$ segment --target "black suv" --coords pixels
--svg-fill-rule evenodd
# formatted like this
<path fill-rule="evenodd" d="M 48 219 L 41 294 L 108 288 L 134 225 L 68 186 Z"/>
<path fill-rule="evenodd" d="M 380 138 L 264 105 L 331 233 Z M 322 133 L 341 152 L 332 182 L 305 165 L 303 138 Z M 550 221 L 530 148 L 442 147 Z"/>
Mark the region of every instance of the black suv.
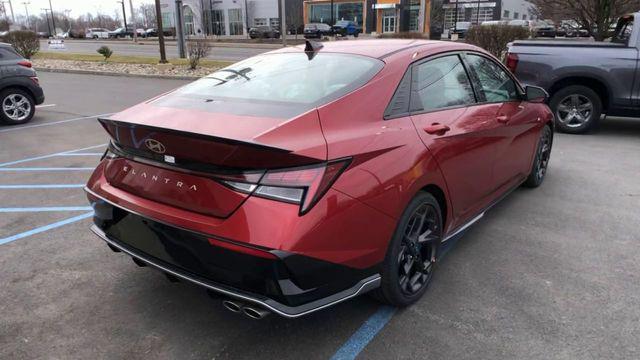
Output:
<path fill-rule="evenodd" d="M 249 35 L 251 39 L 262 38 L 273 38 L 275 39 L 280 38 L 281 34 L 279 30 L 276 29 L 269 26 L 258 26 L 256 27 L 250 28 L 249 33 Z"/>
<path fill-rule="evenodd" d="M 0 104 L 2 108 L 0 112 L 0 122 L 7 124 L 21 124 L 30 121 L 35 112 L 35 106 L 44 102 L 44 94 L 39 82 L 36 72 L 32 67 L 32 64 L 17 53 L 10 44 L 4 43 L 0 43 Z"/>

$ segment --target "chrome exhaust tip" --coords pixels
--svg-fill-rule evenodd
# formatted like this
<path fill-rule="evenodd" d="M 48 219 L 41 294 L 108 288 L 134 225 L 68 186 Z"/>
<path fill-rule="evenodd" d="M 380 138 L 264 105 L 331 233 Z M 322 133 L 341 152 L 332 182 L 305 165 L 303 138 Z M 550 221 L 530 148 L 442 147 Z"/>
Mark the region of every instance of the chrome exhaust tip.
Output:
<path fill-rule="evenodd" d="M 233 300 L 228 300 L 228 299 L 222 301 L 223 306 L 228 310 L 233 312 L 235 313 L 239 313 L 241 312 L 243 307 L 242 304 Z"/>
<path fill-rule="evenodd" d="M 242 309 L 243 314 L 249 317 L 250 318 L 257 320 L 261 320 L 262 319 L 270 314 L 270 312 L 264 309 L 244 306 Z"/>

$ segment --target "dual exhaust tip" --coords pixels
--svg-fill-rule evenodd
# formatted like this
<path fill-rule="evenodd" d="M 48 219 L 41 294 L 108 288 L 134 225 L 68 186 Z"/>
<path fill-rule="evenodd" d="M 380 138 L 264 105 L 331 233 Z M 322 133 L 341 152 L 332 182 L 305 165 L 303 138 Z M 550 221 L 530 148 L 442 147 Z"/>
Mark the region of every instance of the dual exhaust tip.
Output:
<path fill-rule="evenodd" d="M 222 302 L 223 306 L 228 310 L 235 313 L 241 313 L 246 316 L 252 319 L 256 320 L 260 320 L 270 314 L 270 312 L 264 309 L 259 308 L 250 306 L 247 305 L 235 300 L 228 299 L 223 301 Z"/>

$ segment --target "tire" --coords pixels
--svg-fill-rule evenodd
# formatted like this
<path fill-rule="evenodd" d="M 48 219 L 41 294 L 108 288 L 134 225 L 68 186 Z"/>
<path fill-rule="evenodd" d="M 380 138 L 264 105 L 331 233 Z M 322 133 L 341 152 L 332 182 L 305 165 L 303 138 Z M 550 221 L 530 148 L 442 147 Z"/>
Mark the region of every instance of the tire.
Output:
<path fill-rule="evenodd" d="M 1 108 L 0 113 L 0 122 L 10 125 L 15 125 L 27 123 L 32 119 L 35 113 L 35 103 L 31 94 L 21 89 L 15 88 L 8 88 L 0 91 L 0 104 Z M 13 110 L 9 108 L 13 106 Z"/>
<path fill-rule="evenodd" d="M 359 33 L 357 30 L 354 34 L 354 36 L 356 39 L 359 35 Z"/>
<path fill-rule="evenodd" d="M 593 129 L 599 120 L 602 113 L 602 102 L 599 95 L 594 91 L 586 86 L 578 85 L 571 85 L 560 90 L 553 95 L 550 102 L 550 107 L 553 112 L 556 119 L 556 128 L 560 131 L 572 134 L 578 134 L 585 133 Z"/>
<path fill-rule="evenodd" d="M 430 194 L 426 192 L 420 192 L 410 202 L 399 221 L 397 228 L 389 244 L 382 268 L 382 277 L 380 287 L 372 292 L 373 296 L 380 301 L 394 306 L 405 307 L 417 301 L 423 295 L 431 281 L 436 266 L 437 252 L 442 239 L 442 216 L 440 207 L 436 199 Z M 421 226 L 414 231 L 423 211 L 426 220 L 421 222 Z M 417 289 L 411 286 L 414 276 L 416 280 Z M 420 254 L 420 261 L 415 261 L 415 254 Z M 410 243 L 414 243 L 416 247 L 412 249 Z M 411 238 L 419 242 L 407 240 Z M 404 236 L 407 232 L 411 236 Z M 425 242 L 420 242 L 421 238 Z"/>
<path fill-rule="evenodd" d="M 93 38 L 94 39 L 96 40 L 100 38 L 96 35 L 94 35 Z"/>
<path fill-rule="evenodd" d="M 544 181 L 547 171 L 553 143 L 553 134 L 551 129 L 547 124 L 543 129 L 541 133 L 532 167 L 531 171 L 525 182 L 524 181 L 523 186 L 531 188 L 539 187 Z"/>

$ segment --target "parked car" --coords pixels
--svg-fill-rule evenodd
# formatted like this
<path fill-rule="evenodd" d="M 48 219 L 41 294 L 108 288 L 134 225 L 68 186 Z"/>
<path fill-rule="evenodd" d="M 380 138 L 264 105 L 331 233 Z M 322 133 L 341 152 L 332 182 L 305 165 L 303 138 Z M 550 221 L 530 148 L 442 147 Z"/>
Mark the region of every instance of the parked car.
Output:
<path fill-rule="evenodd" d="M 88 28 L 85 33 L 85 37 L 89 39 L 105 39 L 109 38 L 110 31 L 108 29 L 102 28 Z"/>
<path fill-rule="evenodd" d="M 41 31 L 36 33 L 39 38 L 48 38 L 50 37 L 50 33 L 48 32 Z"/>
<path fill-rule="evenodd" d="M 35 113 L 35 106 L 44 103 L 44 93 L 39 84 L 39 80 L 35 71 L 32 67 L 31 62 L 25 59 L 16 52 L 10 44 L 0 43 L 0 102 L 2 109 L 0 113 L 0 122 L 4 124 L 11 125 L 23 124 L 31 120 Z"/>
<path fill-rule="evenodd" d="M 556 26 L 556 36 L 559 37 L 564 37 L 568 34 L 567 33 L 564 27 L 562 27 L 558 26 L 557 28 Z"/>
<path fill-rule="evenodd" d="M 325 36 L 333 36 L 334 34 L 332 29 L 329 25 L 321 23 L 311 23 L 305 25 L 304 30 L 304 38 L 321 38 Z"/>
<path fill-rule="evenodd" d="M 357 37 L 362 31 L 360 27 L 353 21 L 340 20 L 336 22 L 334 26 L 332 27 L 333 33 L 345 37 L 351 35 Z"/>
<path fill-rule="evenodd" d="M 509 27 L 510 26 L 517 26 L 525 28 L 529 30 L 529 31 L 533 31 L 534 30 L 533 26 L 532 21 L 526 20 L 512 20 L 508 22 Z"/>
<path fill-rule="evenodd" d="M 118 38 L 133 37 L 133 30 L 129 28 L 125 29 L 126 28 L 118 28 L 113 31 L 109 31 L 108 34 L 108 38 Z"/>
<path fill-rule="evenodd" d="M 111 137 L 109 148 L 84 188 L 94 211 L 92 230 L 114 250 L 132 256 L 136 264 L 159 269 L 170 278 L 194 283 L 223 296 L 226 308 L 259 319 L 270 311 L 286 317 L 299 317 L 372 290 L 381 301 L 397 306 L 412 305 L 426 292 L 441 255 L 441 244 L 459 236 L 489 208 L 520 185 L 539 187 L 545 178 L 553 140 L 553 115 L 545 103 L 546 93 L 538 87 L 522 87 L 503 64 L 480 48 L 461 43 L 395 39 L 326 43 L 322 47 L 308 41 L 305 47 L 293 47 L 246 59 L 174 91 L 98 121 Z"/>
<path fill-rule="evenodd" d="M 145 36 L 148 37 L 156 37 L 158 36 L 158 32 L 157 29 L 150 28 L 145 31 Z M 166 36 L 174 36 L 174 34 L 172 30 L 170 29 L 166 29 L 163 31 L 163 35 Z"/>
<path fill-rule="evenodd" d="M 483 21 L 481 24 L 481 26 L 494 26 L 498 25 L 499 26 L 508 25 L 509 21 L 507 20 L 493 20 L 489 21 Z"/>
<path fill-rule="evenodd" d="M 640 94 L 635 87 L 640 79 L 638 72 L 638 52 L 640 48 L 640 28 L 632 26 L 639 18 L 640 12 L 620 18 L 612 42 L 578 41 L 516 41 L 509 46 L 507 63 L 512 72 L 524 83 L 544 87 L 551 95 L 550 106 L 554 113 L 558 129 L 570 133 L 583 133 L 589 131 L 599 120 L 602 113 L 614 116 L 640 116 Z"/>
<path fill-rule="evenodd" d="M 536 37 L 546 37 L 555 38 L 557 34 L 554 26 L 550 25 L 543 21 L 538 21 L 540 22 L 534 22 L 533 26 L 533 30 Z"/>
<path fill-rule="evenodd" d="M 459 39 L 464 39 L 466 36 L 466 34 L 470 28 L 471 28 L 472 24 L 471 22 L 457 22 L 456 26 L 450 29 L 449 36 L 450 40 L 451 39 L 453 34 L 457 34 Z"/>
<path fill-rule="evenodd" d="M 249 35 L 251 39 L 262 38 L 276 38 L 274 39 L 280 38 L 280 31 L 276 29 L 269 26 L 258 26 L 249 29 Z"/>

